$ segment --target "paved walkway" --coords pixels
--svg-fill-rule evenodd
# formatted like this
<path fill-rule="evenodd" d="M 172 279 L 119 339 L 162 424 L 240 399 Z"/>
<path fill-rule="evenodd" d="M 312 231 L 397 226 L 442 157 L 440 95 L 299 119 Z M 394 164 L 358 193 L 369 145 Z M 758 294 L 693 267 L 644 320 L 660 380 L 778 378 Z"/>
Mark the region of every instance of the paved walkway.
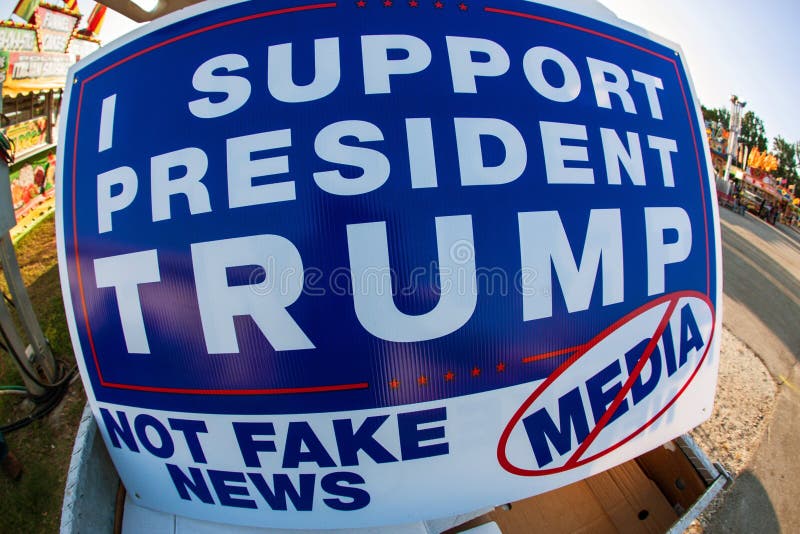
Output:
<path fill-rule="evenodd" d="M 800 425 L 800 287 L 800 235 L 788 228 L 773 227 L 749 215 L 741 216 L 722 208 L 721 215 L 724 281 L 723 322 L 761 358 L 778 385 L 775 413 L 749 468 L 740 475 L 726 496 L 709 529 L 711 533 L 735 532 L 744 533 L 800 532 L 800 464 L 797 460 L 798 440 Z"/>
<path fill-rule="evenodd" d="M 786 235 L 794 240 L 800 245 L 800 229 L 796 226 L 788 226 L 780 224 L 777 224 L 776 227 L 777 228 Z"/>

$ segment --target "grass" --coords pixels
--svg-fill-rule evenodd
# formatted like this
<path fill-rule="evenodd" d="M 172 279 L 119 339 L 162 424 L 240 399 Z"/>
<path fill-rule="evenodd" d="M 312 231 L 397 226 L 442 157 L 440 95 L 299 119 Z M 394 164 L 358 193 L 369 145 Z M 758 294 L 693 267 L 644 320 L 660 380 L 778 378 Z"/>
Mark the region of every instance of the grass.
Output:
<path fill-rule="evenodd" d="M 15 483 L 0 474 L 0 532 L 41 533 L 57 532 L 60 524 L 60 510 L 73 443 L 85 401 L 85 395 L 80 381 L 75 381 L 61 404 L 47 416 L 22 429 L 4 435 L 9 447 L 23 464 L 24 470 L 21 480 Z M 75 364 L 63 307 L 58 270 L 55 237 L 54 218 L 52 214 L 22 239 L 16 246 L 21 271 L 38 319 L 46 336 L 50 341 L 54 354 L 70 368 Z M 7 424 L 28 414 L 34 405 L 23 396 L 0 394 L 0 424 Z M 0 385 L 21 385 L 22 381 L 15 365 L 7 354 L 0 352 Z M 4 278 L 0 286 L 8 294 Z"/>

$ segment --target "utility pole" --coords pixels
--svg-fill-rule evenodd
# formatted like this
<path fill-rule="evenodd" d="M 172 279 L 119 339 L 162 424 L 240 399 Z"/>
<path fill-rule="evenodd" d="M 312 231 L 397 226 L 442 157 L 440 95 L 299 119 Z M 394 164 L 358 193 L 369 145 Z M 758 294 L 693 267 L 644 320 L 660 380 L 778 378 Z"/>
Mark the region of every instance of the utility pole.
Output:
<path fill-rule="evenodd" d="M 726 167 L 723 180 L 728 181 L 733 154 L 737 151 L 738 145 L 738 139 L 741 131 L 742 117 L 742 111 L 746 105 L 746 102 L 739 100 L 736 95 L 732 95 L 731 100 L 731 106 L 729 128 L 729 133 L 727 151 L 728 153 Z"/>

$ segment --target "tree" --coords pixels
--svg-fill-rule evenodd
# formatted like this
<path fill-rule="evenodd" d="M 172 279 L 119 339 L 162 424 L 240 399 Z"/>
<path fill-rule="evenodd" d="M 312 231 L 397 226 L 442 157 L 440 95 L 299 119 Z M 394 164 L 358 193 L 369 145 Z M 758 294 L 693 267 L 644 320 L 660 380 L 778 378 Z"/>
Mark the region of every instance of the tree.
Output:
<path fill-rule="evenodd" d="M 743 117 L 739 141 L 739 161 L 744 165 L 748 160 L 748 156 L 756 148 L 761 152 L 766 152 L 768 149 L 768 142 L 763 121 L 753 111 L 747 111 Z"/>
<path fill-rule="evenodd" d="M 773 151 L 778 160 L 778 167 L 774 174 L 781 179 L 787 179 L 787 185 L 796 184 L 799 180 L 797 170 L 797 159 L 796 148 L 794 144 L 788 142 L 779 135 L 773 140 Z"/>
<path fill-rule="evenodd" d="M 701 106 L 701 109 L 704 120 L 720 123 L 723 128 L 728 129 L 730 120 L 730 111 L 724 108 L 715 108 L 711 109 Z"/>
<path fill-rule="evenodd" d="M 756 147 L 762 152 L 768 151 L 768 140 L 765 134 L 765 129 L 763 121 L 753 111 L 747 111 L 743 118 L 741 131 L 739 140 L 740 144 L 748 146 L 751 150 Z"/>

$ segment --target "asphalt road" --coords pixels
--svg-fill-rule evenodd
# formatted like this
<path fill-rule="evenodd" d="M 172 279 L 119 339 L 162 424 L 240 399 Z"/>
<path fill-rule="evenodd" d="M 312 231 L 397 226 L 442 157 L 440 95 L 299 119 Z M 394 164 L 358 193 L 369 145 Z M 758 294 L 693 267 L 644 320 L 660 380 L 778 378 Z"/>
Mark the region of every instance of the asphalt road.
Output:
<path fill-rule="evenodd" d="M 770 424 L 748 469 L 740 475 L 724 499 L 720 509 L 713 519 L 709 531 L 713 533 L 730 532 L 800 532 L 800 464 L 797 460 L 800 417 L 800 234 L 786 228 L 775 228 L 750 215 L 741 216 L 726 209 L 720 209 L 723 254 L 723 323 L 761 358 L 778 386 L 776 408 Z"/>

